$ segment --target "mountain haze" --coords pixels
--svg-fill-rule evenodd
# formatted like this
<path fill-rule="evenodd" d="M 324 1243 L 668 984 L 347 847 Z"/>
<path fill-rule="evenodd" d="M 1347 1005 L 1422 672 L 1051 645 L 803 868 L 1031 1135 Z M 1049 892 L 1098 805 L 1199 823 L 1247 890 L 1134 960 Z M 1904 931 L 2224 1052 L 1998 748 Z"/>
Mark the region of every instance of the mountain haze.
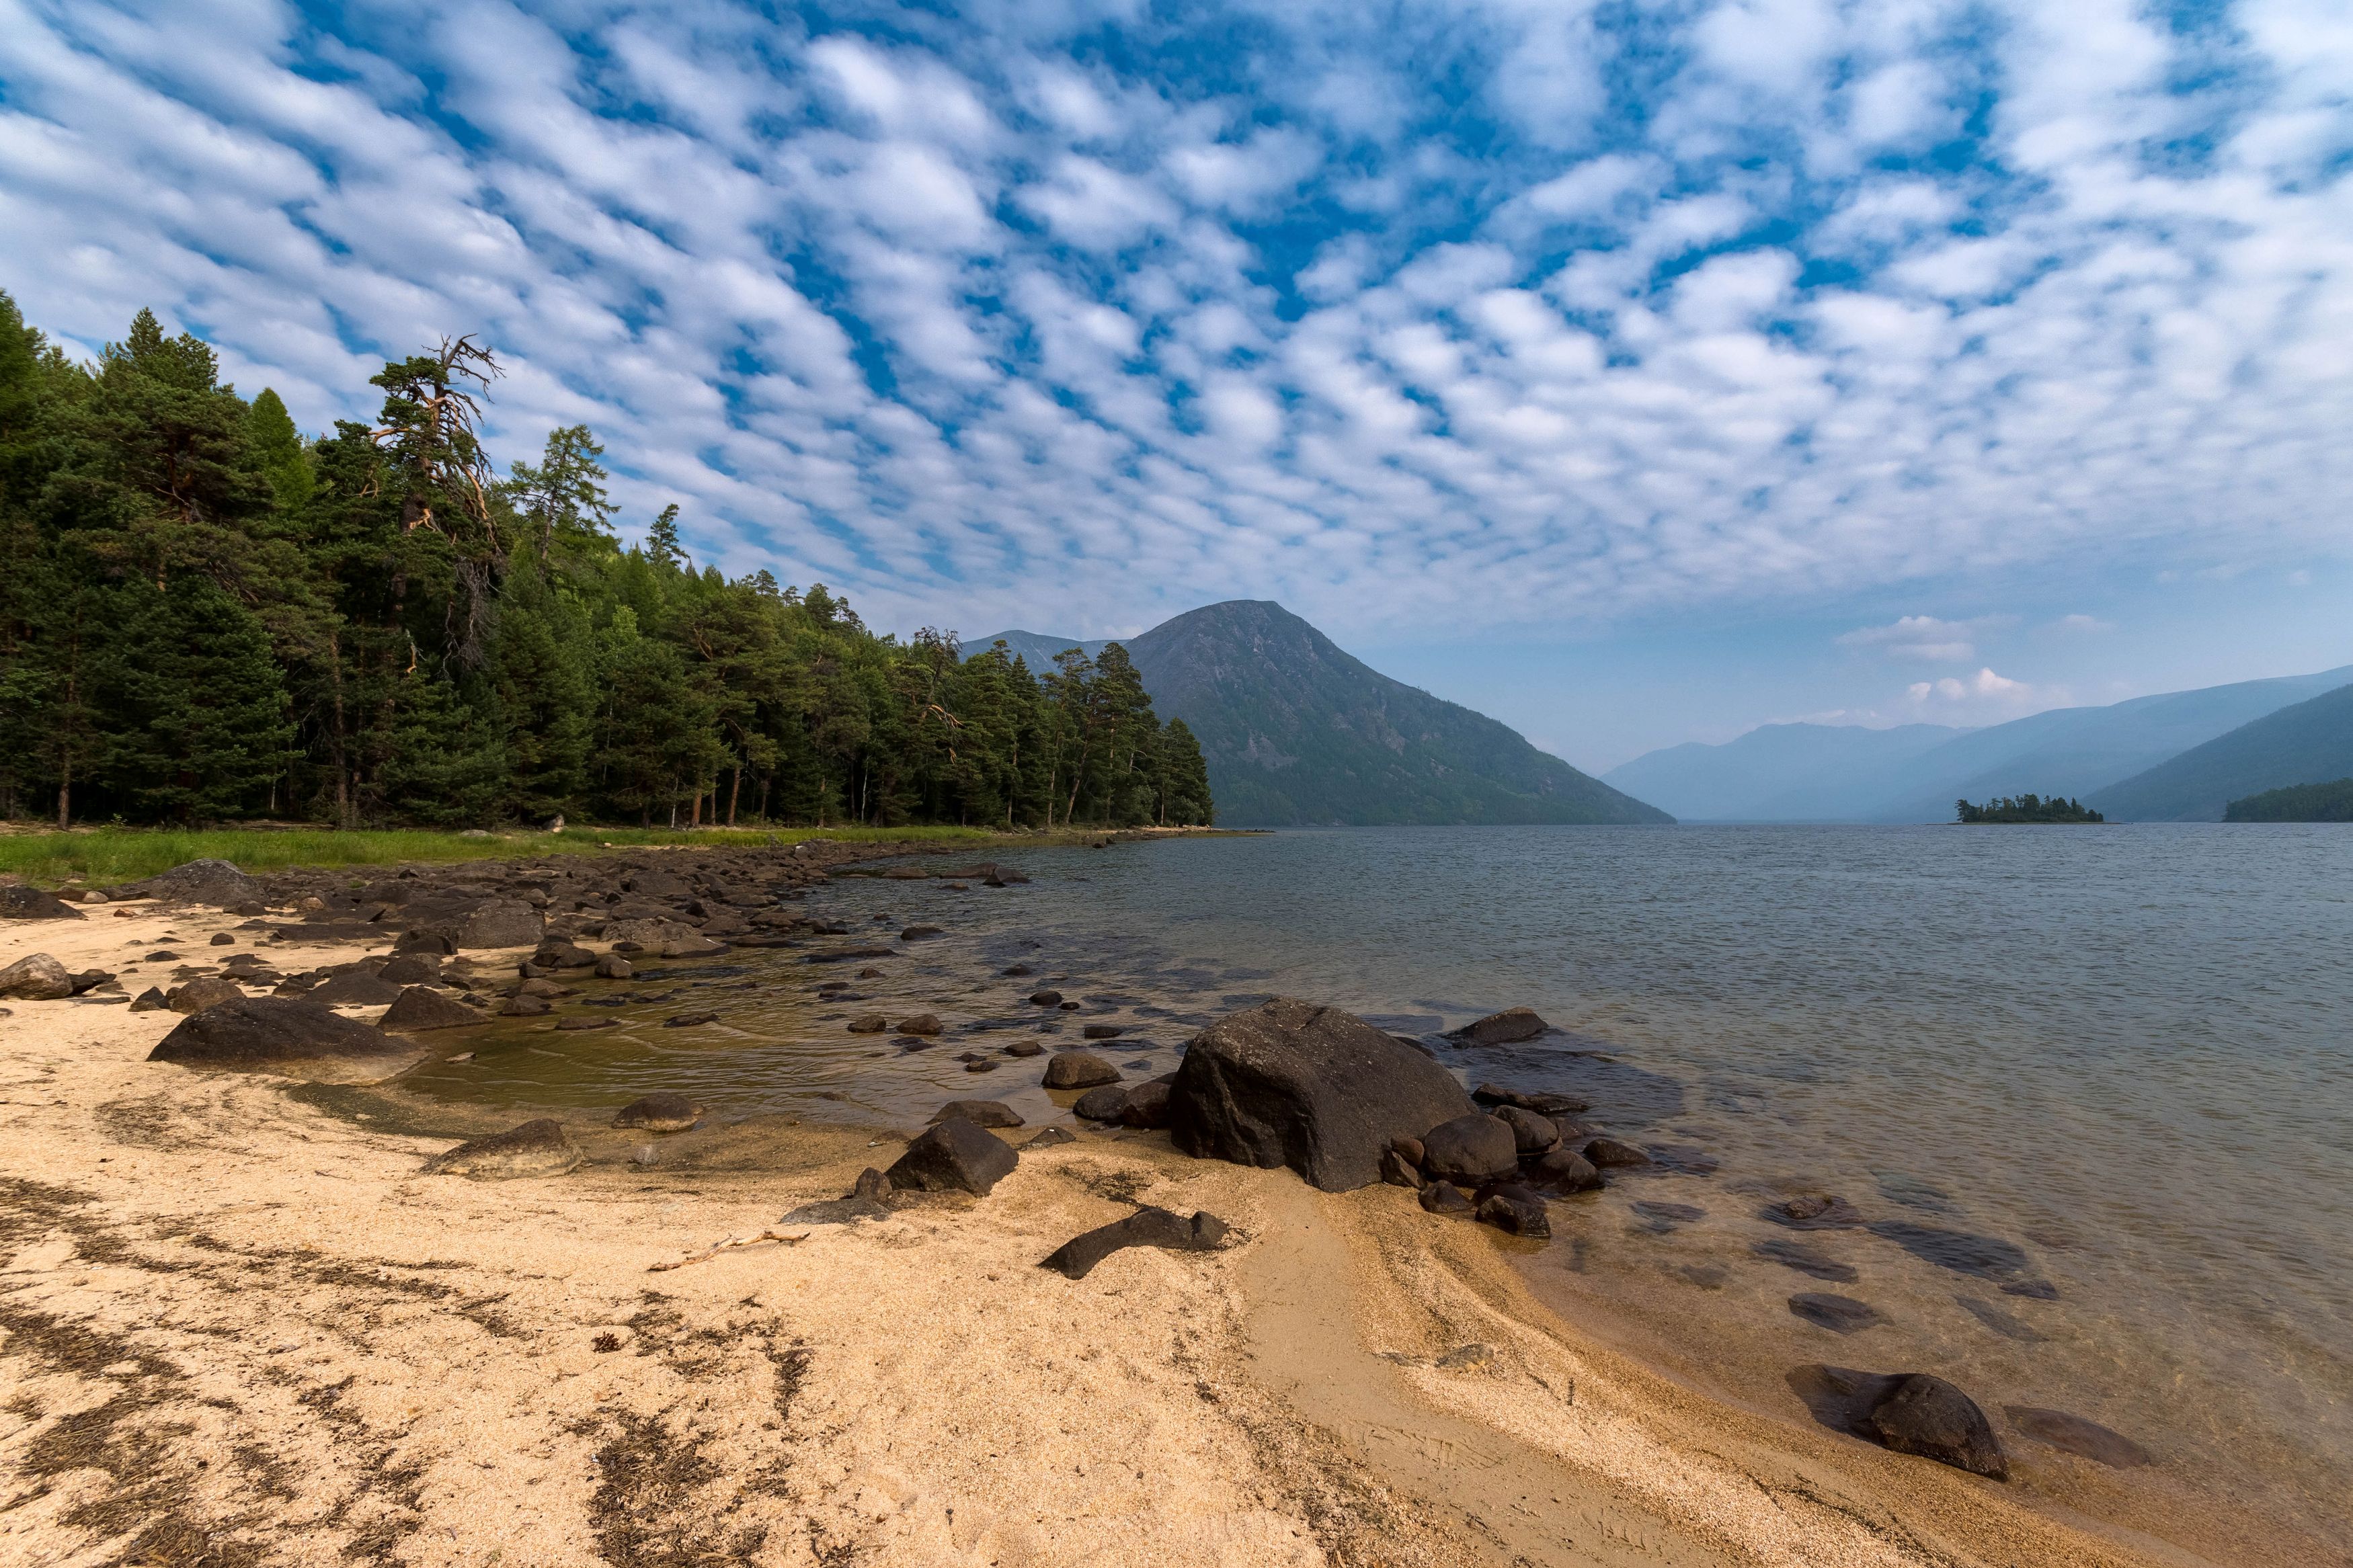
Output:
<path fill-rule="evenodd" d="M 2231 800 L 2293 785 L 2327 783 L 2353 774 L 2353 683 L 2270 713 L 2103 790 L 2087 801 L 2115 820 L 2221 821 Z"/>
<path fill-rule="evenodd" d="M 1887 729 L 1793 723 L 1761 726 L 1728 742 L 1710 745 L 1693 742 L 1647 753 L 1603 774 L 1603 782 L 1653 804 L 1684 820 L 1724 821 L 1846 820 L 1875 801 L 1894 768 L 1964 732 L 1950 726 L 1918 724 Z"/>
<path fill-rule="evenodd" d="M 1074 639 L 1021 630 L 1009 630 L 960 642 L 963 653 L 967 657 L 986 652 L 996 640 L 1007 642 L 1009 652 L 1023 658 L 1034 676 L 1052 668 L 1054 657 L 1068 648 L 1077 647 L 1091 658 L 1097 657 L 1113 639 Z"/>

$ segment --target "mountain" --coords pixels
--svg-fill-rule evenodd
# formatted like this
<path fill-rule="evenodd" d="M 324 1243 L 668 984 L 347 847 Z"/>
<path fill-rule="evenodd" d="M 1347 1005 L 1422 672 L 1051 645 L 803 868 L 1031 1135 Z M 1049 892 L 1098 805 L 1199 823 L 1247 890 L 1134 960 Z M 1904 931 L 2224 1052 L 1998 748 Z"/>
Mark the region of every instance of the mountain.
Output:
<path fill-rule="evenodd" d="M 987 651 L 996 640 L 1005 640 L 1011 653 L 1022 657 L 1034 676 L 1050 669 L 1055 656 L 1066 649 L 1076 646 L 1092 659 L 1109 645 L 1109 639 L 1085 640 L 1011 629 L 983 637 L 962 639 L 961 646 L 965 658 Z"/>
<path fill-rule="evenodd" d="M 2087 800 L 2113 820 L 2220 821 L 2231 800 L 2291 785 L 2324 783 L 2353 774 L 2353 684 L 2274 711 L 2102 790 Z"/>
<path fill-rule="evenodd" d="M 1894 767 L 1964 732 L 1952 727 L 1918 724 L 1886 729 L 1792 723 L 1760 726 L 1731 742 L 1715 745 L 1689 742 L 1648 753 L 1603 774 L 1602 782 L 1659 805 L 1683 820 L 1836 820 L 1852 816 L 1883 792 L 1882 781 Z"/>
<path fill-rule="evenodd" d="M 1685 745 L 1649 753 L 1604 774 L 1605 782 L 1665 803 L 1704 801 L 1709 811 L 1678 810 L 1680 817 L 1722 820 L 1922 822 L 1948 820 L 1955 801 L 2032 793 L 2081 797 L 2118 816 L 2098 793 L 2252 721 L 2353 681 L 2353 666 L 2312 675 L 2272 679 L 2140 698 L 2103 707 L 2054 710 L 1918 746 L 1928 725 L 1871 732 L 1813 725 L 1776 726 L 1718 747 Z M 1761 767 L 1756 788 L 1743 788 L 1740 769 L 1752 757 Z"/>
<path fill-rule="evenodd" d="M 1245 826 L 1670 822 L 1669 815 L 1600 783 L 1537 749 L 1497 721 L 1385 677 L 1343 651 L 1312 626 L 1270 601 L 1231 601 L 1184 614 L 1124 643 L 1161 716 L 1183 719 L 1202 743 L 1220 824 Z"/>

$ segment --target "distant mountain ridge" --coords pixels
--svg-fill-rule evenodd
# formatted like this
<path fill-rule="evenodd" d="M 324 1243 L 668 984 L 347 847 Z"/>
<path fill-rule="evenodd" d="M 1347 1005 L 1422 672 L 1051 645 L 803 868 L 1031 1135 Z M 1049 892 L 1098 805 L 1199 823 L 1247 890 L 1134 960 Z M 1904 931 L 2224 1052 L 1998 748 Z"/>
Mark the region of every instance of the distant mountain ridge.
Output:
<path fill-rule="evenodd" d="M 2353 774 L 2353 683 L 2275 710 L 2103 790 L 2088 802 L 2117 820 L 2221 821 L 2232 800 L 2295 785 L 2325 784 Z"/>
<path fill-rule="evenodd" d="M 1051 635 L 1018 630 L 1010 630 L 963 641 L 960 647 L 966 658 L 985 652 L 997 641 L 1006 641 L 1010 653 L 1021 657 L 1034 674 L 1040 674 L 1050 668 L 1056 656 L 1073 646 L 1080 648 L 1092 659 L 1114 639 L 1068 639 Z"/>
<path fill-rule="evenodd" d="M 1767 726 L 1719 746 L 1687 744 L 1648 753 L 1604 774 L 1602 781 L 1659 803 L 1685 820 L 1920 822 L 1949 820 L 1955 800 L 2034 794 L 2078 796 L 2120 820 L 2142 816 L 2110 800 L 2102 792 L 2266 715 L 2353 681 L 2353 666 L 2338 669 L 2149 696 L 2104 707 L 2054 710 L 1989 728 L 1924 736 L 1931 725 L 1881 731 L 1812 725 Z"/>
<path fill-rule="evenodd" d="M 1542 752 L 1497 721 L 1386 677 L 1347 654 L 1308 623 L 1270 601 L 1229 601 L 1184 614 L 1123 642 L 1163 718 L 1182 718 L 1203 746 L 1220 825 L 1264 826 L 1350 825 L 1667 823 L 1673 818 Z M 1050 656 L 1080 642 L 1019 633 Z M 998 634 L 1035 666 L 1039 660 L 1010 634 Z M 994 638 L 966 642 L 967 653 L 983 652 Z"/>

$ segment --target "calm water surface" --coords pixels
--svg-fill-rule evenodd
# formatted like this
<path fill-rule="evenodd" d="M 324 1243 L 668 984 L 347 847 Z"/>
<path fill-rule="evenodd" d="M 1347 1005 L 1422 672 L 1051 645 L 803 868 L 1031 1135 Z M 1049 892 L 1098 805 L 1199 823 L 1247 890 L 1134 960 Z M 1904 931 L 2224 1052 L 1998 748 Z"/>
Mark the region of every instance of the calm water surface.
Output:
<path fill-rule="evenodd" d="M 1059 1113 L 1003 1045 L 1040 1028 L 1023 994 L 1049 978 L 1085 1005 L 1043 1025 L 1066 1038 L 1094 1019 L 1126 1026 L 1113 1059 L 1166 1072 L 1191 1027 L 1271 992 L 1335 1002 L 1403 1032 L 1431 1035 L 1500 1006 L 1532 1004 L 1565 1033 L 1504 1052 L 1440 1052 L 1469 1078 L 1583 1092 L 1612 1131 L 1707 1152 L 1713 1173 L 1665 1173 L 1556 1206 L 1556 1241 L 1526 1263 L 1539 1288 L 1568 1310 L 1612 1313 L 1625 1342 L 1718 1393 L 1803 1419 L 1781 1375 L 1803 1361 L 1948 1375 L 1994 1415 L 2030 1491 L 2234 1559 L 2249 1521 L 2273 1522 L 2342 1561 L 2353 1454 L 2353 829 L 2215 826 L 2083 828 L 1711 827 L 1355 830 L 1035 852 L 1021 860 L 1034 883 L 994 892 L 920 882 L 841 881 L 809 906 L 867 933 L 921 920 L 947 929 L 856 984 L 867 1002 L 821 1004 L 811 987 L 860 966 L 809 966 L 801 952 L 741 952 L 605 993 L 670 997 L 618 1010 L 624 1027 L 586 1036 L 519 1022 L 487 1033 L 473 1062 L 429 1068 L 411 1086 L 444 1097 L 586 1108 L 679 1087 L 725 1110 L 913 1124 L 948 1096 L 1001 1097 L 1038 1121 Z M 2157 1455 L 2147 1469 L 2111 1473 L 2021 1438 L 2000 1412 L 2008 1405 L 2055 1407 L 2105 1423 Z M 1767 1201 L 1811 1189 L 1847 1197 L 1874 1228 L 1795 1235 L 1759 1217 Z M 1789 1293 L 1829 1290 L 1869 1301 L 1888 1321 L 1841 1337 L 1790 1315 Z M 918 1051 L 841 1030 L 849 1015 L 936 1011 L 947 1036 Z M 1755 1249 L 1797 1240 L 1856 1272 L 1852 1283 L 1809 1279 Z M 663 1016 L 710 1009 L 719 1024 L 664 1030 Z M 1039 981 L 997 978 L 1014 962 L 1035 964 Z M 965 1052 L 1004 1064 L 968 1074 Z"/>

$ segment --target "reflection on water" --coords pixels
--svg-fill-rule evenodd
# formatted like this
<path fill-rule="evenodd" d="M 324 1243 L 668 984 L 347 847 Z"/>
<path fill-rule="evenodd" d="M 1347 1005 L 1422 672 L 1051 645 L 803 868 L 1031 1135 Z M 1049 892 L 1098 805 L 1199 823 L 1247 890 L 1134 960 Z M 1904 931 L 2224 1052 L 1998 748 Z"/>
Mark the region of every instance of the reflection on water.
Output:
<path fill-rule="evenodd" d="M 1967 830 L 1946 828 L 1408 829 L 1274 836 L 1032 854 L 1030 887 L 952 892 L 942 883 L 846 881 L 813 896 L 857 932 L 924 921 L 947 930 L 859 979 L 792 951 L 751 952 L 582 995 L 668 996 L 611 1009 L 619 1027 L 574 1035 L 521 1019 L 467 1040 L 475 1060 L 431 1067 L 412 1086 L 447 1097 L 590 1109 L 673 1088 L 724 1110 L 914 1124 L 948 1097 L 999 1097 L 1035 1121 L 1057 1114 L 1012 1043 L 1073 1044 L 1088 1022 L 1127 1031 L 1097 1047 L 1139 1074 L 1169 1071 L 1192 1027 L 1275 991 L 1341 1003 L 1403 1033 L 1430 1034 L 1504 1005 L 1532 1004 L 1566 1032 L 1498 1051 L 1442 1053 L 1471 1079 L 1579 1093 L 1609 1130 L 1710 1155 L 1561 1206 L 1556 1244 L 1532 1268 L 1555 1300 L 1616 1312 L 1631 1339 L 1760 1408 L 1799 1410 L 1781 1375 L 1801 1361 L 1943 1373 L 1987 1406 L 2064 1410 L 2115 1428 L 2158 1456 L 2147 1468 L 2113 1472 L 2002 1426 L 2030 1489 L 2113 1516 L 2221 1495 L 2345 1548 L 2344 1498 L 2353 1495 L 2353 833 L 2327 827 L 2213 826 Z M 1843 1335 L 1793 1314 L 1787 1300 L 1831 1279 L 1885 1321 Z M 1810 1193 L 1844 1198 L 1860 1223 L 1797 1234 L 1763 1217 L 1767 1205 Z M 936 1012 L 945 1031 L 929 1043 L 846 1032 L 851 1016 Z M 1074 1012 L 1028 1004 L 1040 984 L 1082 1002 Z M 705 1011 L 715 1023 L 666 1029 L 664 1018 Z"/>

